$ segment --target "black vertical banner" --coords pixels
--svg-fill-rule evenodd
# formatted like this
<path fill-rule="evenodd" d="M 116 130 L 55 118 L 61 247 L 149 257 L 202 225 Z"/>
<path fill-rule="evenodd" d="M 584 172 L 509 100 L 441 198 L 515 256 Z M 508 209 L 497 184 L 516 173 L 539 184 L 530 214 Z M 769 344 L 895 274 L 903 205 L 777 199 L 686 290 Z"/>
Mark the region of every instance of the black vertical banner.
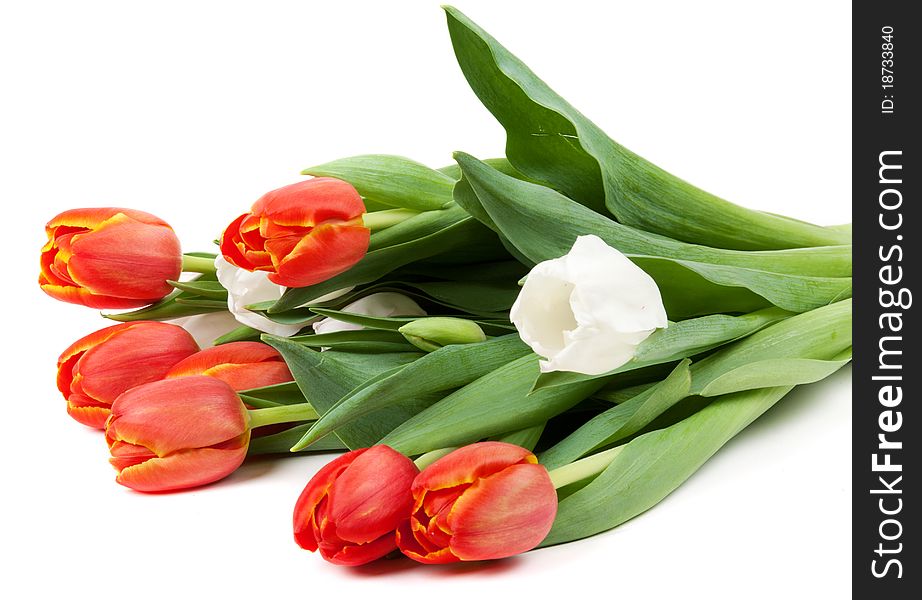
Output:
<path fill-rule="evenodd" d="M 922 36 L 922 23 L 909 14 L 915 3 L 863 1 L 853 3 L 852 49 L 853 191 L 854 362 L 853 375 L 853 589 L 855 598 L 917 599 L 922 587 L 922 566 L 917 561 L 919 497 L 908 490 L 919 489 L 918 453 L 922 438 L 920 402 L 922 398 L 920 311 L 914 304 L 922 301 L 918 284 L 922 270 L 916 237 L 921 236 L 919 131 L 914 114 L 922 109 L 918 92 L 922 63 L 919 59 L 919 41 Z"/>

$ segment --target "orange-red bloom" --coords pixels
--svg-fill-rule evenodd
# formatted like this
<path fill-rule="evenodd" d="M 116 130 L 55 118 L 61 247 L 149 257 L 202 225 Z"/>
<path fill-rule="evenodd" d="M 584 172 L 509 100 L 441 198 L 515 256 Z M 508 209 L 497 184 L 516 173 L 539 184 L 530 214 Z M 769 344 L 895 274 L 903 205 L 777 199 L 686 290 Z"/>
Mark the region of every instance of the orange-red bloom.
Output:
<path fill-rule="evenodd" d="M 182 257 L 179 240 L 167 223 L 148 213 L 129 209 L 108 207 L 67 210 L 54 218 L 45 226 L 48 240 L 42 250 L 39 283 L 44 292 L 57 299 L 94 308 L 116 309 L 140 307 L 160 300 L 173 290 L 166 280 L 177 280 L 182 270 Z"/>
<path fill-rule="evenodd" d="M 86 425 L 102 429 L 109 414 L 111 405 L 122 392 L 138 385 L 161 379 L 175 364 L 199 350 L 192 336 L 179 326 L 158 322 L 142 321 L 115 325 L 99 330 L 76 341 L 60 355 L 58 361 L 57 386 L 67 400 L 67 412 L 76 420 Z"/>
<path fill-rule="evenodd" d="M 395 529 L 408 518 L 413 499 L 410 490 L 411 483 L 419 471 L 410 459 L 386 446 L 376 446 L 346 453 L 323 467 L 310 481 L 304 489 L 295 506 L 293 521 L 295 541 L 303 548 L 312 551 L 319 550 L 323 558 L 333 563 L 348 566 L 363 565 L 396 550 Z"/>
<path fill-rule="evenodd" d="M 292 381 L 293 378 L 287 365 L 278 351 L 268 345 L 257 342 L 234 342 L 204 349 L 175 364 L 164 377 L 168 378 L 185 377 L 199 375 L 211 376 L 220 379 L 237 391 L 272 385 Z"/>
<path fill-rule="evenodd" d="M 405 555 L 417 561 L 430 564 L 503 558 L 532 549 L 544 539 L 552 526 L 557 511 L 557 496 L 547 471 L 527 449 L 500 442 L 481 442 L 458 449 L 435 462 L 420 473 L 413 482 L 414 503 L 411 518 L 398 529 L 397 544 Z"/>
<path fill-rule="evenodd" d="M 206 375 L 186 378 L 157 381 L 133 388 L 119 396 L 113 404 L 106 426 L 106 438 L 111 454 L 110 463 L 118 470 L 117 483 L 144 492 L 162 492 L 194 487 L 222 479 L 238 468 L 245 458 L 250 437 L 249 418 L 245 407 L 235 392 L 224 382 Z"/>
<path fill-rule="evenodd" d="M 363 225 L 364 203 L 355 188 L 341 180 L 321 177 L 303 181 L 267 193 L 252 206 L 251 211 L 235 219 L 224 231 L 221 242 L 221 250 L 226 260 L 236 266 L 251 271 L 266 271 L 271 282 L 288 287 L 304 287 L 324 281 L 349 269 L 366 254 L 371 231 Z"/>

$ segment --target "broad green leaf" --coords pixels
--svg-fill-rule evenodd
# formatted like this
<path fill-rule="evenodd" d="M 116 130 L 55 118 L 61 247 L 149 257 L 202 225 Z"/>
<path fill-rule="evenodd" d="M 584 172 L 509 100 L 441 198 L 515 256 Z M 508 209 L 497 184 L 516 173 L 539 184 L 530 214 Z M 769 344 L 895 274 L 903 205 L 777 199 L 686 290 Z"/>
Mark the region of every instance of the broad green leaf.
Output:
<path fill-rule="evenodd" d="M 658 330 L 638 345 L 633 360 L 605 375 L 623 373 L 654 365 L 675 361 L 711 350 L 729 342 L 743 338 L 777 322 L 791 317 L 792 313 L 776 308 L 770 308 L 739 316 L 713 315 L 671 323 L 667 328 Z M 572 372 L 554 372 L 541 375 L 535 385 L 536 390 L 588 380 L 596 377 Z"/>
<path fill-rule="evenodd" d="M 198 280 L 184 282 L 178 281 L 166 281 L 172 286 L 177 289 L 188 293 L 194 295 L 200 296 L 204 298 L 221 300 L 226 303 L 227 299 L 227 291 L 218 281 Z"/>
<path fill-rule="evenodd" d="M 495 252 L 496 236 L 470 216 L 460 217 L 457 222 L 436 233 L 414 240 L 370 252 L 354 266 L 347 271 L 321 283 L 309 287 L 288 289 L 269 311 L 270 314 L 283 312 L 300 306 L 322 295 L 351 286 L 372 282 L 386 275 L 397 268 L 418 260 L 455 250 L 464 246 L 466 254 L 477 257 L 480 252 L 488 257 Z"/>
<path fill-rule="evenodd" d="M 583 538 L 617 526 L 657 504 L 701 467 L 718 449 L 790 391 L 791 387 L 757 389 L 721 397 L 700 411 L 669 427 L 644 434 L 627 443 L 603 472 L 584 487 L 560 501 L 553 528 L 540 546 L 548 546 Z"/>
<path fill-rule="evenodd" d="M 782 385 L 796 385 L 816 382 L 829 376 L 851 360 L 851 351 L 846 349 L 839 359 L 832 360 L 793 358 L 779 358 L 756 361 L 729 371 L 713 379 L 707 384 L 700 387 L 698 394 L 702 396 L 716 396 L 743 390 Z"/>
<path fill-rule="evenodd" d="M 370 238 L 368 251 L 372 252 L 380 249 L 412 241 L 419 238 L 434 234 L 468 216 L 462 208 L 453 204 L 443 209 L 424 212 L 416 215 L 402 222 L 382 230 L 373 232 Z"/>
<path fill-rule="evenodd" d="M 422 211 L 439 210 L 452 202 L 452 188 L 454 181 L 451 177 L 405 157 L 389 155 L 362 155 L 342 159 L 302 170 L 302 174 L 308 175 L 332 177 L 346 181 L 355 187 L 362 196 L 372 201 L 390 206 Z"/>
<path fill-rule="evenodd" d="M 481 28 L 455 8 L 446 7 L 448 26 L 456 56 L 463 73 L 477 96 L 507 131 L 506 154 L 512 164 L 529 178 L 551 187 L 597 211 L 602 211 L 602 202 L 623 223 L 686 241 L 717 247 L 751 250 L 848 244 L 848 236 L 838 231 L 746 209 L 716 197 L 693 186 L 655 166 L 616 143 L 584 116 L 554 92 L 526 66 Z"/>
<path fill-rule="evenodd" d="M 215 339 L 212 345 L 219 345 L 241 341 L 259 341 L 262 331 L 246 326 L 241 326 Z"/>
<path fill-rule="evenodd" d="M 313 428 L 299 444 L 308 444 L 345 425 L 387 406 L 404 402 L 416 396 L 437 394 L 463 386 L 528 353 L 529 349 L 521 342 L 516 333 L 474 344 L 447 346 L 425 355 L 385 378 L 349 394 L 322 415 Z"/>
<path fill-rule="evenodd" d="M 680 242 L 627 227 L 594 212 L 545 187 L 509 178 L 467 155 L 455 153 L 467 182 L 473 188 L 480 209 L 471 206 L 471 196 L 456 196 L 464 208 L 481 219 L 479 209 L 489 214 L 488 226 L 494 227 L 529 260 L 537 262 L 565 255 L 579 235 L 592 233 L 626 254 L 657 281 L 671 317 L 689 315 L 689 300 L 696 306 L 710 306 L 710 312 L 729 312 L 752 307 L 752 298 L 727 293 L 727 288 L 743 288 L 777 306 L 798 313 L 827 304 L 851 293 L 851 277 L 822 277 L 818 273 L 846 273 L 850 268 L 850 246 L 763 252 L 747 252 L 709 248 Z M 697 280 L 675 275 L 682 270 L 688 270 Z M 706 296 L 710 302 L 701 302 Z"/>
<path fill-rule="evenodd" d="M 659 257 L 737 267 L 787 274 L 835 277 L 849 277 L 851 273 L 851 245 L 844 245 L 769 251 L 744 251 L 723 249 L 682 242 L 622 224 L 594 211 L 547 187 L 509 177 L 467 154 L 456 151 L 455 156 L 467 182 L 475 192 L 477 200 L 499 230 L 511 240 L 526 256 L 535 261 L 545 260 L 563 255 L 571 248 L 578 235 L 595 234 L 623 253 L 630 255 Z M 471 206 L 471 198 L 466 196 L 459 199 L 462 206 L 474 215 L 476 208 Z"/>
<path fill-rule="evenodd" d="M 417 349 L 406 341 L 402 335 L 393 331 L 376 329 L 353 330 L 341 331 L 323 334 L 300 335 L 288 338 L 292 341 L 314 348 L 329 348 L 340 351 L 349 352 L 415 352 Z"/>
<path fill-rule="evenodd" d="M 294 381 L 240 391 L 238 394 L 247 405 L 259 408 L 282 405 L 300 404 L 305 402 L 305 399 L 297 384 Z"/>
<path fill-rule="evenodd" d="M 537 356 L 527 355 L 494 370 L 447 396 L 408 420 L 378 442 L 386 444 L 407 455 L 416 455 L 440 448 L 465 444 L 518 429 L 538 425 L 574 406 L 606 383 L 606 379 L 596 379 L 529 393 L 539 372 Z"/>
<path fill-rule="evenodd" d="M 765 388 L 765 382 L 779 381 L 778 385 L 802 383 L 809 383 L 817 372 L 817 366 L 806 363 L 795 366 L 796 359 L 814 359 L 822 361 L 841 360 L 840 354 L 851 347 L 852 304 L 850 299 L 794 316 L 765 328 L 695 363 L 692 367 L 692 394 L 700 394 L 712 386 L 716 394 L 747 389 L 733 386 L 758 385 Z M 778 367 L 784 365 L 777 360 L 792 361 L 786 366 L 793 370 L 786 372 L 767 371 L 761 378 L 752 374 L 752 365 L 766 361 L 765 367 Z M 797 379 L 799 375 L 807 376 L 806 380 Z M 735 371 L 737 376 L 729 375 Z"/>
<path fill-rule="evenodd" d="M 263 340 L 278 350 L 286 361 L 305 399 L 322 415 L 341 399 L 353 390 L 398 369 L 420 357 L 421 353 L 357 354 L 333 351 L 318 352 L 285 338 L 266 335 Z M 386 407 L 338 429 L 336 435 L 351 449 L 370 446 L 397 426 L 430 404 L 433 398 L 417 397 L 400 404 Z"/>
<path fill-rule="evenodd" d="M 691 384 L 690 361 L 685 358 L 668 377 L 658 384 L 642 392 L 633 398 L 606 411 L 592 418 L 574 432 L 540 455 L 540 462 L 550 470 L 565 465 L 578 459 L 594 450 L 626 438 L 638 432 L 681 400 L 688 396 Z"/>
<path fill-rule="evenodd" d="M 279 454 L 285 456 L 297 456 L 290 452 L 290 448 L 304 433 L 310 427 L 311 423 L 304 423 L 272 435 L 255 437 L 251 438 L 247 453 L 248 456 L 256 456 L 268 454 Z M 301 452 L 329 452 L 340 451 L 349 449 L 336 436 L 328 436 Z"/>
<path fill-rule="evenodd" d="M 540 439 L 545 427 L 546 423 L 542 423 L 537 425 L 498 436 L 493 437 L 495 440 L 519 446 L 534 452 L 534 449 Z"/>
<path fill-rule="evenodd" d="M 483 161 L 493 168 L 507 175 L 514 177 L 518 179 L 527 180 L 526 176 L 512 166 L 508 159 L 504 158 L 488 158 Z M 438 169 L 438 171 L 456 180 L 461 179 L 461 172 L 459 166 L 455 163 Z"/>

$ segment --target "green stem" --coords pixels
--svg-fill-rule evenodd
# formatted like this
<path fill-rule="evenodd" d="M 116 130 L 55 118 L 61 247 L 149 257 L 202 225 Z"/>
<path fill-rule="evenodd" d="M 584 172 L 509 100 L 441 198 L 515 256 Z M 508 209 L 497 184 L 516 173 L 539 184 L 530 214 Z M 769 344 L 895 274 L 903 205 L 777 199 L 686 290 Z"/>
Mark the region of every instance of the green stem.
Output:
<path fill-rule="evenodd" d="M 184 254 L 182 258 L 182 272 L 209 273 L 215 273 L 216 269 L 215 268 L 214 259 L 191 255 Z"/>
<path fill-rule="evenodd" d="M 420 212 L 407 209 L 391 209 L 365 213 L 363 216 L 364 225 L 373 231 L 382 230 L 402 222 L 412 217 L 420 214 Z"/>
<path fill-rule="evenodd" d="M 318 418 L 319 416 L 315 409 L 308 403 L 300 403 L 296 404 L 249 410 L 249 421 L 251 429 L 263 426 L 281 423 L 314 420 Z"/>
<path fill-rule="evenodd" d="M 584 458 L 550 471 L 549 474 L 556 489 L 601 473 L 614 459 L 622 450 L 624 446 L 619 446 L 603 452 Z"/>
<path fill-rule="evenodd" d="M 420 456 L 414 461 L 417 467 L 421 471 L 439 459 L 459 448 L 455 447 L 448 447 L 445 448 L 434 450 Z"/>

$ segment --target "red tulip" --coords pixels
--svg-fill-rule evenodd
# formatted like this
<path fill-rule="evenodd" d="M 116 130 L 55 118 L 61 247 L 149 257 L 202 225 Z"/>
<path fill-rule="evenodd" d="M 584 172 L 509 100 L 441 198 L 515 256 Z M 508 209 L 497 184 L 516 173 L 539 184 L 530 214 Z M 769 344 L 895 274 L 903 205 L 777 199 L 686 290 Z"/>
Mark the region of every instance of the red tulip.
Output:
<path fill-rule="evenodd" d="M 320 177 L 303 181 L 267 193 L 253 205 L 251 211 L 238 217 L 224 231 L 221 242 L 221 250 L 226 260 L 236 266 L 251 271 L 266 271 L 271 282 L 288 287 L 304 287 L 324 281 L 349 269 L 366 254 L 371 231 L 363 225 L 364 204 L 358 192 L 349 184 L 341 180 Z"/>
<path fill-rule="evenodd" d="M 116 482 L 139 491 L 160 492 L 195 487 L 222 479 L 238 468 L 245 458 L 250 438 L 249 419 L 246 409 L 235 392 L 224 382 L 206 375 L 186 378 L 157 381 L 133 388 L 119 396 L 112 406 L 111 415 L 106 424 L 106 437 L 111 456 L 110 462 L 118 472 Z"/>
<path fill-rule="evenodd" d="M 112 404 L 122 392 L 139 385 L 161 379 L 175 364 L 199 350 L 193 338 L 180 326 L 150 321 L 141 321 L 115 325 L 92 333 L 75 342 L 61 354 L 58 360 L 57 386 L 67 400 L 67 411 L 75 420 L 92 427 L 103 429 Z"/>
<path fill-rule="evenodd" d="M 44 292 L 57 299 L 94 308 L 116 309 L 140 307 L 160 300 L 173 290 L 166 280 L 177 280 L 182 270 L 182 257 L 179 240 L 167 223 L 148 213 L 129 209 L 107 207 L 68 210 L 58 215 L 46 224 L 48 241 L 42 249 L 39 283 Z"/>
<path fill-rule="evenodd" d="M 429 564 L 496 559 L 511 556 L 534 548 L 545 538 L 553 523 L 557 507 L 557 496 L 547 471 L 527 449 L 500 442 L 481 442 L 458 449 L 433 463 L 417 476 L 412 487 L 414 502 L 411 518 L 398 529 L 397 542 L 401 551 L 414 560 Z"/>
<path fill-rule="evenodd" d="M 292 381 L 293 378 L 287 365 L 278 351 L 268 345 L 257 342 L 235 342 L 204 349 L 175 364 L 164 377 L 171 378 L 204 375 L 218 378 L 231 386 L 234 390 L 239 391 Z"/>
<path fill-rule="evenodd" d="M 419 471 L 410 459 L 386 446 L 375 446 L 346 453 L 323 467 L 307 484 L 296 503 L 293 520 L 295 541 L 303 548 L 312 551 L 320 550 L 322 557 L 335 564 L 353 566 L 365 564 L 396 550 L 395 529 L 408 518 L 413 501 L 409 486 Z"/>

